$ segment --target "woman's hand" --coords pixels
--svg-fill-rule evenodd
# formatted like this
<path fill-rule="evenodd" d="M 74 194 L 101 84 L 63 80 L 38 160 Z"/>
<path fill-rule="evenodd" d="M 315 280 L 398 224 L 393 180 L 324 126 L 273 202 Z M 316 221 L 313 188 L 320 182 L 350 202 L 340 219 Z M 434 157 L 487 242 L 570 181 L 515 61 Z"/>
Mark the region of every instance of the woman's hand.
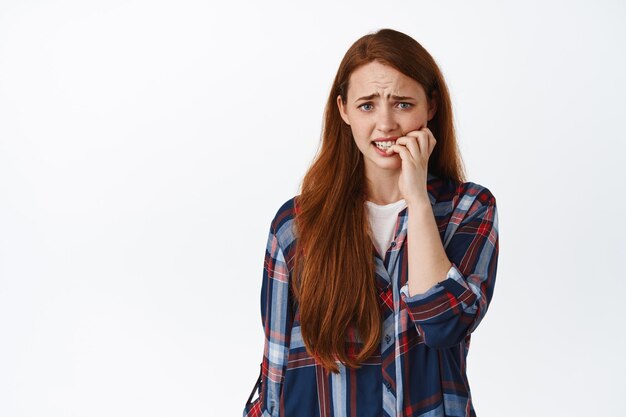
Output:
<path fill-rule="evenodd" d="M 436 144 L 436 140 L 432 132 L 426 127 L 421 128 L 423 129 L 411 131 L 396 140 L 395 144 L 391 146 L 387 153 L 394 152 L 398 153 L 402 160 L 401 173 L 399 179 L 399 189 L 408 205 L 426 203 L 430 205 L 426 186 L 427 182 L 428 160 Z"/>

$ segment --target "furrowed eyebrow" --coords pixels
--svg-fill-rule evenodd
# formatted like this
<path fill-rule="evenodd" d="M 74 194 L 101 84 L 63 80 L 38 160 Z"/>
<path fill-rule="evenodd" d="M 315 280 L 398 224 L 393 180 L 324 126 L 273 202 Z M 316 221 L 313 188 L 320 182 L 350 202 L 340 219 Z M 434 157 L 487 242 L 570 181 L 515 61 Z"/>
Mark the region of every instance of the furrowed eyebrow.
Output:
<path fill-rule="evenodd" d="M 387 95 L 387 98 L 391 97 L 392 99 L 397 100 L 416 100 L 412 97 L 404 96 L 391 95 Z M 362 100 L 370 100 L 376 97 L 377 97 L 381 96 L 377 93 L 375 93 L 370 95 L 361 97 L 355 100 L 355 103 Z"/>

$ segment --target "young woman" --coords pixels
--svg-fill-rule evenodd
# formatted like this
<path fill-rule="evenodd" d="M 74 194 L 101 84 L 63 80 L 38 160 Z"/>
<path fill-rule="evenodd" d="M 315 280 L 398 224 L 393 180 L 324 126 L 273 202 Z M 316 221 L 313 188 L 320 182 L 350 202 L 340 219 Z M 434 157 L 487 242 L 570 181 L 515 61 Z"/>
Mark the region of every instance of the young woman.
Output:
<path fill-rule="evenodd" d="M 330 417 L 373 416 L 475 416 L 465 369 L 471 335 L 485 315 L 494 291 L 498 254 L 498 226 L 495 197 L 482 185 L 465 181 L 454 130 L 450 98 L 443 76 L 431 55 L 415 39 L 394 30 L 386 29 L 359 38 L 348 50 L 339 67 L 326 105 L 321 150 L 304 178 L 300 194 L 282 204 L 271 223 L 265 256 L 261 297 L 261 313 L 266 337 L 259 378 L 245 407 L 244 416 Z M 258 387 L 259 397 L 251 400 Z"/>

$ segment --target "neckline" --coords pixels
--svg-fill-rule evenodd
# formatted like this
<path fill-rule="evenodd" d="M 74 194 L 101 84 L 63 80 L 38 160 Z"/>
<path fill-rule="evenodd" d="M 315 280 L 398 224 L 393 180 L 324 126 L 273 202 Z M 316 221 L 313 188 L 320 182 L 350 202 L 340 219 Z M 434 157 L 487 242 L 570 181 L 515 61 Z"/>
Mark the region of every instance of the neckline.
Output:
<path fill-rule="evenodd" d="M 371 207 L 379 209 L 389 209 L 406 204 L 406 201 L 403 199 L 401 199 L 397 201 L 392 203 L 381 205 L 368 200 L 365 201 L 366 204 Z"/>
<path fill-rule="evenodd" d="M 430 188 L 433 182 L 440 179 L 439 177 L 433 174 L 429 171 L 427 174 L 427 191 L 428 197 L 432 205 L 434 205 L 436 201 L 436 198 Z M 380 209 L 384 209 L 388 207 L 394 207 L 395 203 L 399 205 L 401 201 L 405 201 L 402 199 L 396 202 L 385 205 L 380 205 L 365 199 L 365 204 L 371 208 Z"/>

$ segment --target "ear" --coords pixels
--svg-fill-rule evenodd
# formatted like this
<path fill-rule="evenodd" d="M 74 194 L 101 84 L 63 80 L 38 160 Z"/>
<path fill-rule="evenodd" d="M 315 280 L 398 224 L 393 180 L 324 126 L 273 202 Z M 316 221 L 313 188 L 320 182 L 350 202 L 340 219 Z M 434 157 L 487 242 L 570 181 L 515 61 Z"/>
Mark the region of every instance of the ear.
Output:
<path fill-rule="evenodd" d="M 347 125 L 350 125 L 349 119 L 345 110 L 344 104 L 340 94 L 337 97 L 337 104 L 339 111 L 340 114 L 342 118 Z"/>
<path fill-rule="evenodd" d="M 436 93 L 437 92 L 433 92 L 431 99 L 429 101 L 429 107 L 427 120 L 429 121 L 433 118 L 437 111 L 438 107 L 438 97 Z"/>

